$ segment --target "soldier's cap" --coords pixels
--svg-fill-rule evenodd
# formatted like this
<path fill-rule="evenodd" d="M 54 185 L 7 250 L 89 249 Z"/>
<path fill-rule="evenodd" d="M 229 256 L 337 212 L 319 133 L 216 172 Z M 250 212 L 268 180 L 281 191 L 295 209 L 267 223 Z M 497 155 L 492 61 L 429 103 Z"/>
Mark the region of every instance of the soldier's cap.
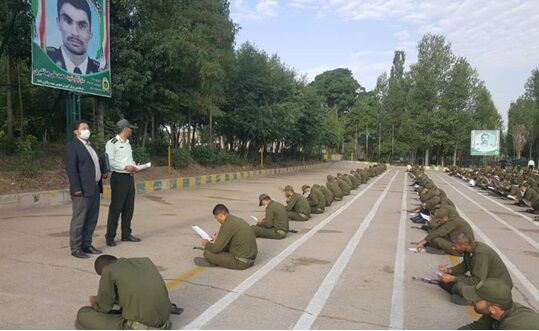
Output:
<path fill-rule="evenodd" d="M 284 189 L 284 192 L 294 192 L 294 190 L 292 186 L 290 185 L 286 185 Z"/>
<path fill-rule="evenodd" d="M 313 187 L 322 187 L 318 184 L 313 184 L 312 188 Z"/>
<path fill-rule="evenodd" d="M 529 183 L 525 181 L 521 183 L 520 182 L 519 186 L 528 187 L 529 187 Z"/>
<path fill-rule="evenodd" d="M 259 198 L 259 206 L 262 206 L 262 201 L 267 199 L 271 199 L 270 196 L 264 193 L 260 195 Z"/>
<path fill-rule="evenodd" d="M 123 119 L 117 122 L 117 126 L 118 130 L 121 130 L 125 128 L 138 129 L 138 127 L 134 125 L 131 125 L 129 121 L 127 119 Z"/>
<path fill-rule="evenodd" d="M 302 187 L 302 191 L 307 191 L 305 190 L 311 187 L 308 185 L 303 185 Z"/>
<path fill-rule="evenodd" d="M 466 286 L 462 288 L 462 293 L 463 297 L 470 301 L 475 302 L 479 301 L 484 300 L 490 303 L 504 306 L 512 303 L 512 297 L 511 290 L 504 281 L 494 278 L 489 278 L 473 286 Z"/>
<path fill-rule="evenodd" d="M 328 175 L 327 178 L 328 181 L 333 179 L 333 176 L 332 175 Z"/>

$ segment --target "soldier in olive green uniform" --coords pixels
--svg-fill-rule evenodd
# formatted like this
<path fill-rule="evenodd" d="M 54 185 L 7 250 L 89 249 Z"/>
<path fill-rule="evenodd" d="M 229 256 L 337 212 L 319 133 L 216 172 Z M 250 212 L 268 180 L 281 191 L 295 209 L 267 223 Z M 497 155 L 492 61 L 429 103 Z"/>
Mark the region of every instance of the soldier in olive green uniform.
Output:
<path fill-rule="evenodd" d="M 76 328 L 87 329 L 171 329 L 169 318 L 171 310 L 171 305 L 165 283 L 156 267 L 149 258 L 118 258 L 108 255 L 102 255 L 95 260 L 95 270 L 101 276 L 97 296 L 90 299 L 91 307 L 83 307 L 79 310 L 75 324 Z M 114 310 L 115 305 L 119 306 L 119 310 Z"/>
<path fill-rule="evenodd" d="M 464 232 L 471 241 L 475 241 L 473 230 L 469 224 L 459 216 L 455 208 L 448 206 L 444 206 L 435 210 L 435 214 L 431 216 L 431 224 L 434 223 L 439 226 L 433 227 L 429 227 L 428 234 L 422 241 L 418 243 L 417 248 L 425 248 L 428 253 L 441 254 L 445 253 L 456 256 L 462 256 L 463 254 L 455 250 L 452 243 L 449 238 L 450 235 L 453 231 Z"/>
<path fill-rule="evenodd" d="M 470 304 L 469 301 L 462 297 L 462 288 L 465 286 L 476 285 L 488 278 L 497 278 L 505 282 L 508 287 L 512 289 L 513 285 L 511 277 L 505 265 L 497 253 L 486 244 L 479 242 L 470 240 L 464 232 L 458 232 L 456 231 L 451 233 L 450 237 L 456 251 L 463 253 L 463 261 L 459 264 L 450 268 L 440 265 L 440 271 L 443 275 L 439 276 L 440 281 L 439 286 L 451 294 L 451 301 L 457 304 L 464 305 Z"/>
<path fill-rule="evenodd" d="M 286 208 L 287 214 L 290 220 L 297 221 L 306 221 L 310 219 L 311 215 L 311 209 L 308 200 L 302 195 L 298 193 L 295 193 L 293 187 L 288 184 L 285 188 L 285 196 L 287 204 Z"/>
<path fill-rule="evenodd" d="M 539 330 L 539 314 L 535 311 L 518 303 L 513 302 L 511 290 L 504 281 L 494 278 L 490 278 L 477 285 L 463 287 L 462 291 L 465 298 L 474 303 L 474 309 L 477 313 L 482 314 L 481 318 L 458 329 L 462 330 Z"/>
<path fill-rule="evenodd" d="M 289 229 L 289 220 L 285 206 L 276 201 L 272 200 L 267 194 L 261 194 L 259 197 L 259 206 L 265 205 L 265 218 L 256 224 L 251 226 L 256 237 L 260 237 L 272 239 L 281 239 L 285 238 Z"/>
<path fill-rule="evenodd" d="M 336 201 L 340 201 L 344 198 L 344 194 L 340 187 L 337 183 L 335 179 L 332 175 L 328 175 L 327 178 L 327 188 L 331 191 L 333 195 L 333 199 Z"/>
<path fill-rule="evenodd" d="M 218 234 L 211 243 L 207 240 L 203 240 L 204 252 L 204 256 L 205 262 L 201 257 L 195 258 L 195 264 L 202 266 L 208 266 L 215 265 L 230 269 L 239 270 L 247 269 L 253 265 L 258 253 L 257 248 L 256 238 L 248 223 L 244 220 L 236 216 L 230 215 L 228 208 L 223 204 L 219 204 L 214 207 L 213 212 L 214 217 L 221 226 Z"/>
<path fill-rule="evenodd" d="M 323 193 L 318 189 L 313 187 L 313 188 L 307 185 L 303 185 L 302 188 L 303 193 L 307 196 L 307 200 L 310 207 L 311 213 L 316 214 L 320 214 L 324 212 L 326 203 L 325 204 L 325 199 Z"/>
<path fill-rule="evenodd" d="M 342 191 L 344 195 L 350 195 L 352 188 L 348 183 L 344 180 L 342 175 L 338 176 L 336 180 L 339 187 Z"/>
<path fill-rule="evenodd" d="M 324 196 L 326 204 L 326 207 L 330 207 L 334 200 L 334 197 L 332 191 L 328 189 L 325 185 L 320 185 L 316 184 L 312 187 L 319 186 L 320 189 Z"/>

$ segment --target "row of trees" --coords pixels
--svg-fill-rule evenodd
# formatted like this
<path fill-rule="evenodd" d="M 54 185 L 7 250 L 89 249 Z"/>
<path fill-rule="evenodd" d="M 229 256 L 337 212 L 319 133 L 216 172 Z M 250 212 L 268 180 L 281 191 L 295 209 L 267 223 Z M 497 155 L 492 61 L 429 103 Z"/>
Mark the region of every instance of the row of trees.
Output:
<path fill-rule="evenodd" d="M 539 154 L 539 69 L 534 69 L 527 81 L 524 94 L 515 101 L 511 103 L 508 114 L 508 136 L 507 134 L 508 145 L 507 143 L 508 153 L 516 156 L 519 160 L 523 152 L 527 152 L 525 156 L 529 159 L 537 158 Z"/>
<path fill-rule="evenodd" d="M 151 150 L 166 150 L 158 147 L 170 144 L 176 148 L 190 149 L 197 145 L 234 152 L 246 159 L 256 157 L 261 149 L 271 155 L 286 158 L 318 157 L 323 150 L 338 151 L 355 158 L 390 160 L 399 158 L 423 163 L 455 161 L 468 156 L 470 129 L 502 129 L 502 123 L 488 90 L 466 59 L 453 54 L 450 44 L 440 35 L 426 34 L 418 44 L 418 61 L 407 68 L 406 55 L 402 50 L 395 51 L 392 67 L 380 76 L 374 89 L 368 92 L 345 67 L 328 71 L 319 75 L 310 83 L 281 61 L 277 55 L 270 55 L 249 43 L 235 47 L 235 37 L 240 27 L 231 20 L 228 0 L 168 1 L 131 0 L 111 0 L 112 98 L 87 97 L 82 100 L 83 117 L 91 120 L 92 128 L 102 142 L 114 134 L 114 123 L 123 116 L 140 125 L 135 142 Z M 42 141 L 63 142 L 65 135 L 64 92 L 30 85 L 30 0 L 4 0 L 4 13 L 0 19 L 0 33 L 11 36 L 2 53 L 0 98 L 7 101 L 0 109 L 0 120 L 8 140 L 31 133 Z M 15 12 L 14 28 L 9 29 Z M 528 134 L 526 142 L 530 145 L 532 140 Z M 522 98 L 527 103 L 530 97 Z"/>

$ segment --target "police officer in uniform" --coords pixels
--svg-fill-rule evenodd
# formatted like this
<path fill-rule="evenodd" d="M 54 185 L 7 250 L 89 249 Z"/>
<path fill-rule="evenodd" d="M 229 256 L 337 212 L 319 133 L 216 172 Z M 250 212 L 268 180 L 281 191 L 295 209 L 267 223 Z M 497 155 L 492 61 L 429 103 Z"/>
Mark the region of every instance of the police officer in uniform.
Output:
<path fill-rule="evenodd" d="M 106 242 L 108 246 L 116 246 L 115 239 L 118 224 L 118 220 L 121 214 L 121 241 L 139 242 L 141 240 L 131 234 L 131 222 L 134 210 L 135 194 L 134 174 L 137 170 L 133 159 L 131 146 L 128 139 L 131 135 L 133 130 L 138 128 L 130 124 L 128 120 L 122 119 L 117 124 L 118 133 L 116 137 L 108 141 L 106 145 L 106 152 L 109 157 L 112 173 L 110 182 L 111 188 L 111 203 L 109 209 L 107 224 Z"/>

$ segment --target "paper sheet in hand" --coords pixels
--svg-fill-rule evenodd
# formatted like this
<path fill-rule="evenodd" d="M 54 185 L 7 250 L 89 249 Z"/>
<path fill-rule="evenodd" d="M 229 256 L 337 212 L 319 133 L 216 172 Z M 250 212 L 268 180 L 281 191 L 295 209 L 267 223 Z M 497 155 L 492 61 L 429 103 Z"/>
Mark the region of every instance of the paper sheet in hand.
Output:
<path fill-rule="evenodd" d="M 138 165 L 136 165 L 137 170 L 140 171 L 144 170 L 151 167 L 151 162 L 149 162 L 144 164 Z"/>
<path fill-rule="evenodd" d="M 425 250 L 422 248 L 419 249 L 415 247 L 411 248 L 408 248 L 409 251 L 413 253 L 423 253 Z"/>
<path fill-rule="evenodd" d="M 442 273 L 436 269 L 430 264 L 428 264 L 429 269 L 438 276 L 442 276 Z"/>
<path fill-rule="evenodd" d="M 428 215 L 421 213 L 421 217 L 427 221 L 430 221 L 431 217 L 432 216 Z"/>
<path fill-rule="evenodd" d="M 206 240 L 211 241 L 212 239 L 207 233 L 198 226 L 192 226 L 192 228 L 201 238 Z"/>
<path fill-rule="evenodd" d="M 259 221 L 257 217 L 251 215 L 250 217 L 258 223 Z"/>
<path fill-rule="evenodd" d="M 519 199 L 517 197 L 512 195 L 508 195 L 507 197 L 511 199 L 516 201 L 517 200 Z"/>

